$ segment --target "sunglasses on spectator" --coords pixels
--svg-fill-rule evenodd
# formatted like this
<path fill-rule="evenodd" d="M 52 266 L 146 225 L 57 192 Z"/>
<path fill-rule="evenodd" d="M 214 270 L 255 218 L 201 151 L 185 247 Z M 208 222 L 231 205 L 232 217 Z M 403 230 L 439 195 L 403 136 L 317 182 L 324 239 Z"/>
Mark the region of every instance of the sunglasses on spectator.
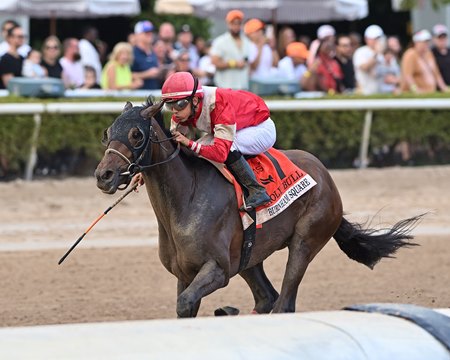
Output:
<path fill-rule="evenodd" d="M 166 110 L 173 112 L 173 110 L 180 111 L 186 108 L 189 103 L 189 99 L 187 98 L 178 100 L 175 101 L 167 102 L 166 101 L 164 105 Z"/>
<path fill-rule="evenodd" d="M 58 49 L 58 46 L 57 45 L 51 46 L 53 45 L 46 45 L 45 48 L 48 49 L 54 49 L 54 50 Z"/>

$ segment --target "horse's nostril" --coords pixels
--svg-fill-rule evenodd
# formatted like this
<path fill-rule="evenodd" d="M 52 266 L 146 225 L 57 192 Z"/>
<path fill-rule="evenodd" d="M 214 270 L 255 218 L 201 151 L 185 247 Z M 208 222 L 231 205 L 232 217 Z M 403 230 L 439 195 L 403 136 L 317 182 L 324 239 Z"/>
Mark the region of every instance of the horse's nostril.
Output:
<path fill-rule="evenodd" d="M 110 170 L 107 170 L 101 174 L 101 180 L 106 181 L 110 180 L 113 176 L 114 172 Z"/>

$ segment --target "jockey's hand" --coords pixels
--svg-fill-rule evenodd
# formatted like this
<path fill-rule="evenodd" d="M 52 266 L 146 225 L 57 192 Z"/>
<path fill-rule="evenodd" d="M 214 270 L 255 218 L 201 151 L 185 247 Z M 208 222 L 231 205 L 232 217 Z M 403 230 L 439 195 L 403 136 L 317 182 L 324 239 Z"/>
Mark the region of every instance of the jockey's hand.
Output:
<path fill-rule="evenodd" d="M 135 174 L 131 181 L 130 184 L 132 187 L 134 184 L 138 184 L 138 187 L 144 185 L 144 179 L 141 173 Z M 137 187 L 136 190 L 134 191 L 137 191 Z"/>
<path fill-rule="evenodd" d="M 185 146 L 189 146 L 189 139 L 178 131 L 173 131 L 172 134 L 174 136 L 174 140 L 181 144 Z"/>

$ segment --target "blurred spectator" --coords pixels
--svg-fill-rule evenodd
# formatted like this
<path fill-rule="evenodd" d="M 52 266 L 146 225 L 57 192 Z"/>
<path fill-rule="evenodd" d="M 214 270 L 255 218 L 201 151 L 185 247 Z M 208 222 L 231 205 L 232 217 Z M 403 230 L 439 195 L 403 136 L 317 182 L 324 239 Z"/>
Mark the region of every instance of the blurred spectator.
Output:
<path fill-rule="evenodd" d="M 349 36 L 351 42 L 352 56 L 356 50 L 362 45 L 362 41 L 361 34 L 357 32 L 350 32 L 348 36 Z"/>
<path fill-rule="evenodd" d="M 42 56 L 41 52 L 37 50 L 31 49 L 26 59 L 23 61 L 22 76 L 26 77 L 35 78 L 42 78 L 47 76 L 46 69 L 40 65 Z"/>
<path fill-rule="evenodd" d="M 377 67 L 377 76 L 379 80 L 379 84 L 378 91 L 381 93 L 385 93 L 398 94 L 400 91 L 399 84 L 400 86 L 400 81 L 401 71 L 394 52 L 392 49 L 386 48 L 383 54 L 383 59 Z"/>
<path fill-rule="evenodd" d="M 47 37 L 44 41 L 42 48 L 42 57 L 41 64 L 46 70 L 49 77 L 62 79 L 62 67 L 60 63 L 59 64 L 60 50 L 61 44 L 59 39 L 55 36 L 51 36 Z"/>
<path fill-rule="evenodd" d="M 317 52 L 319 47 L 323 41 L 330 38 L 333 43 L 335 42 L 335 35 L 336 33 L 334 27 L 330 25 L 326 24 L 320 26 L 317 30 L 317 39 L 316 39 L 310 44 L 309 51 L 309 55 L 307 61 L 307 66 L 310 67 L 314 62 L 315 61 Z"/>
<path fill-rule="evenodd" d="M 132 74 L 131 69 L 131 65 L 133 61 L 133 49 L 130 43 L 124 42 L 119 42 L 114 47 L 109 60 L 105 66 L 102 73 L 101 87 L 104 89 L 120 90 L 125 89 L 137 89 L 141 87 L 143 83 L 142 80 Z"/>
<path fill-rule="evenodd" d="M 377 25 L 371 25 L 365 29 L 364 36 L 366 45 L 358 48 L 353 55 L 353 61 L 355 69 L 355 75 L 358 89 L 362 94 L 367 95 L 378 93 L 378 86 L 379 84 L 377 76 L 377 70 L 376 68 L 379 63 L 383 61 L 383 54 L 385 47 L 385 39 L 383 30 Z"/>
<path fill-rule="evenodd" d="M 276 72 L 276 67 L 278 63 L 278 54 L 275 48 L 271 48 L 266 37 L 264 32 L 265 28 L 265 24 L 258 19 L 249 19 L 244 26 L 244 31 L 251 41 L 249 56 L 250 72 L 250 78 L 257 78 L 259 79 L 273 76 Z"/>
<path fill-rule="evenodd" d="M 174 64 L 172 59 L 167 52 L 167 47 L 163 40 L 157 39 L 153 45 L 153 51 L 157 57 L 159 66 L 161 69 L 159 81 L 159 87 L 161 88 L 164 82 L 167 78 L 169 76 L 174 72 Z"/>
<path fill-rule="evenodd" d="M 199 58 L 206 54 L 206 50 L 205 49 L 206 45 L 206 41 L 202 36 L 198 36 L 194 38 L 194 46 L 196 47 L 197 53 L 199 56 Z"/>
<path fill-rule="evenodd" d="M 308 56 L 308 50 L 304 44 L 299 42 L 293 42 L 287 45 L 286 54 L 287 54 L 284 58 L 279 61 L 278 66 L 278 76 L 285 79 L 292 80 L 300 82 L 303 75 L 307 69 L 306 64 L 306 60 Z"/>
<path fill-rule="evenodd" d="M 174 26 L 170 23 L 169 22 L 165 22 L 160 25 L 159 30 L 158 37 L 164 44 L 166 53 L 171 59 L 173 61 L 175 56 L 174 51 L 174 45 L 176 38 L 176 34 Z"/>
<path fill-rule="evenodd" d="M 309 48 L 311 44 L 311 38 L 307 35 L 300 35 L 298 38 L 298 42 L 300 42 L 304 44 L 305 44 L 306 47 Z"/>
<path fill-rule="evenodd" d="M 395 58 L 398 62 L 401 58 L 402 52 L 402 46 L 400 42 L 399 37 L 395 35 L 392 35 L 387 37 L 386 44 L 387 49 L 389 49 L 395 57 Z"/>
<path fill-rule="evenodd" d="M 432 28 L 433 34 L 433 44 L 432 51 L 436 61 L 441 74 L 446 85 L 450 85 L 450 50 L 448 46 L 448 30 L 446 26 L 441 24 L 437 24 Z"/>
<path fill-rule="evenodd" d="M 280 60 L 286 56 L 286 49 L 289 44 L 296 41 L 296 35 L 293 29 L 290 27 L 285 26 L 281 28 L 278 35 L 277 48 Z"/>
<path fill-rule="evenodd" d="M 353 52 L 350 37 L 346 35 L 341 35 L 337 37 L 336 54 L 336 59 L 341 69 L 343 76 L 342 82 L 345 92 L 351 92 L 355 89 L 356 85 L 354 67 L 352 57 Z"/>
<path fill-rule="evenodd" d="M 66 38 L 63 43 L 63 57 L 59 60 L 63 70 L 62 73 L 62 78 L 66 88 L 78 88 L 83 84 L 84 80 L 84 71 L 83 66 L 80 60 L 81 58 L 79 51 L 79 41 L 75 38 Z"/>
<path fill-rule="evenodd" d="M 214 80 L 216 86 L 225 88 L 240 89 L 247 89 L 249 85 L 249 71 L 248 60 L 250 48 L 250 41 L 245 35 L 241 34 L 241 27 L 244 15 L 240 10 L 230 10 L 226 17 L 226 22 L 229 30 L 215 39 L 212 45 L 211 52 L 212 62 L 216 68 Z"/>
<path fill-rule="evenodd" d="M 130 33 L 129 33 L 127 37 L 127 42 L 134 47 L 136 44 L 136 36 L 134 32 Z"/>
<path fill-rule="evenodd" d="M 174 45 L 175 50 L 179 52 L 183 50 L 189 52 L 190 62 L 190 68 L 195 70 L 198 66 L 199 55 L 196 47 L 193 43 L 193 36 L 189 24 L 184 24 L 181 29 L 177 36 L 178 40 Z"/>
<path fill-rule="evenodd" d="M 82 32 L 82 37 L 79 43 L 79 49 L 81 58 L 81 62 L 83 66 L 90 66 L 95 69 L 96 74 L 97 82 L 100 82 L 101 76 L 102 67 L 100 59 L 100 55 L 95 45 L 98 40 L 98 31 L 95 27 L 91 26 L 86 26 Z"/>
<path fill-rule="evenodd" d="M 215 71 L 215 67 L 212 63 L 211 57 L 209 53 L 211 48 L 212 42 L 208 40 L 205 44 L 205 55 L 202 56 L 199 61 L 199 66 L 197 70 L 199 78 L 201 84 L 208 86 L 213 86 L 214 82 L 213 80 Z"/>
<path fill-rule="evenodd" d="M 178 52 L 178 55 L 174 62 L 175 66 L 174 70 L 176 71 L 174 72 L 188 72 L 192 74 L 193 72 L 191 65 L 190 53 L 186 50 L 182 50 Z"/>
<path fill-rule="evenodd" d="M 88 66 L 84 66 L 84 81 L 82 85 L 79 87 L 82 89 L 101 89 L 101 87 L 97 81 L 96 75 L 96 71 L 92 66 L 86 65 Z"/>
<path fill-rule="evenodd" d="M 420 30 L 413 35 L 413 41 L 414 45 L 405 52 L 403 56 L 401 65 L 402 73 L 402 91 L 411 91 L 415 93 L 428 93 L 433 92 L 439 89 L 442 91 L 447 91 L 447 87 L 440 73 L 436 62 L 430 48 L 430 43 L 432 36 L 428 30 Z"/>
<path fill-rule="evenodd" d="M 133 52 L 134 60 L 131 67 L 132 72 L 136 74 L 139 78 L 143 80 L 143 86 L 140 88 L 147 89 L 159 89 L 159 81 L 161 74 L 161 72 L 156 54 L 152 51 L 153 35 L 154 26 L 151 22 L 146 20 L 147 21 L 140 21 L 136 24 L 134 29 L 136 38 L 136 44 L 133 48 Z"/>
<path fill-rule="evenodd" d="M 0 57 L 1 57 L 8 52 L 9 48 L 9 44 L 7 40 L 7 31 L 13 27 L 20 27 L 19 23 L 13 20 L 7 20 L 3 22 L 2 27 L 2 38 L 4 39 L 0 44 Z M 28 53 L 31 49 L 31 48 L 27 43 L 26 45 L 25 40 L 19 47 L 16 52 L 25 59 L 28 54 Z"/>
<path fill-rule="evenodd" d="M 344 91 L 343 80 L 343 74 L 338 62 L 334 59 L 335 53 L 335 40 L 334 36 L 326 36 L 321 42 L 317 51 L 316 58 L 312 64 L 304 74 L 301 81 L 302 89 L 313 91 L 322 91 L 332 95 L 332 94 L 339 93 Z"/>
<path fill-rule="evenodd" d="M 18 53 L 18 49 L 23 45 L 25 37 L 23 30 L 19 25 L 14 25 L 8 28 L 6 32 L 6 40 L 8 44 L 8 51 L 1 57 L 0 62 L 0 88 L 2 89 L 6 88 L 9 81 L 14 77 L 20 77 L 22 74 L 23 61 L 23 57 Z"/>

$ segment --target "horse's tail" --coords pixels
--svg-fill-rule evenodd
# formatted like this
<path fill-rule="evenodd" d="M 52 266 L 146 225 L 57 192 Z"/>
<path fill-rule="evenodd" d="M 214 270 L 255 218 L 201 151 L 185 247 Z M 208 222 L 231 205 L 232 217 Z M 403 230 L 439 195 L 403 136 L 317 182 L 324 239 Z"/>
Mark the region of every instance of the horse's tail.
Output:
<path fill-rule="evenodd" d="M 350 258 L 367 266 L 372 269 L 383 257 L 392 258 L 398 249 L 402 247 L 409 247 L 419 245 L 408 241 L 414 238 L 410 233 L 425 214 L 422 214 L 417 216 L 402 220 L 398 222 L 391 228 L 377 230 L 368 228 L 364 229 L 361 224 L 353 223 L 349 222 L 343 217 L 340 225 L 333 237 L 337 242 L 341 250 Z"/>

